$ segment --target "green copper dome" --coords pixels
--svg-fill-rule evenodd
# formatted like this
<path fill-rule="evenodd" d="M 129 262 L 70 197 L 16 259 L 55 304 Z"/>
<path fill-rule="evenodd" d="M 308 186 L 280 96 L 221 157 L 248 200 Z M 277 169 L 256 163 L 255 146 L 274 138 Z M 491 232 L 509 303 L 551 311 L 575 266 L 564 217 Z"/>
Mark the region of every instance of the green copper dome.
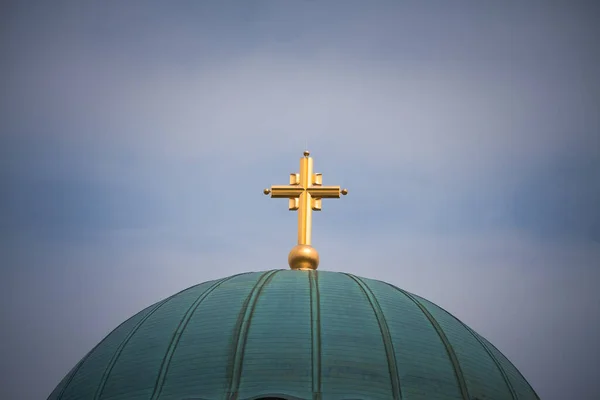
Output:
<path fill-rule="evenodd" d="M 241 274 L 191 287 L 143 310 L 120 325 L 84 357 L 67 375 L 50 395 L 50 400 L 111 399 L 255 399 L 269 397 L 298 399 L 537 399 L 535 392 L 511 362 L 486 340 L 450 314 L 431 302 L 383 282 L 335 272 L 276 270 Z"/>

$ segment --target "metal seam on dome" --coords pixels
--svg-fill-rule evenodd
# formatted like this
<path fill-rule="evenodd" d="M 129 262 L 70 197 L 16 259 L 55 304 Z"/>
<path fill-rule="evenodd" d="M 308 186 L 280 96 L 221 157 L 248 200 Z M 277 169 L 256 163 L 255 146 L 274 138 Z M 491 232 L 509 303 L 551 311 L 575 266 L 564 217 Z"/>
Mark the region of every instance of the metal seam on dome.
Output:
<path fill-rule="evenodd" d="M 241 329 L 244 318 L 245 312 L 248 307 L 248 305 L 253 294 L 256 289 L 256 287 L 261 281 L 272 270 L 261 273 L 259 277 L 242 304 L 235 324 L 233 329 L 232 336 L 235 339 L 231 341 L 231 349 L 228 353 L 227 369 L 226 373 L 227 387 L 231 386 L 232 381 L 235 357 L 236 348 L 237 344 Z"/>
<path fill-rule="evenodd" d="M 110 335 L 116 331 L 125 324 L 140 313 L 136 313 L 121 323 L 108 334 L 95 346 L 80 360 L 72 370 L 67 381 L 56 398 L 56 400 L 61 400 L 63 395 L 66 390 L 79 369 L 88 358 Z M 177 293 L 173 295 L 166 298 L 155 304 L 148 307 L 140 312 L 153 307 L 155 308 L 159 306 L 164 302 L 178 294 Z M 186 290 L 199 286 L 200 284 L 191 287 L 183 290 L 179 292 L 180 293 Z M 52 392 L 48 398 L 49 399 L 52 394 Z M 153 312 L 153 310 L 149 312 Z"/>
<path fill-rule="evenodd" d="M 373 310 L 379 326 L 386 355 L 392 388 L 393 396 L 394 399 L 402 399 L 401 389 L 396 357 L 390 331 L 384 314 L 379 303 L 374 294 L 365 282 L 360 278 L 348 273 L 342 273 L 351 278 L 356 283 L 367 298 Z"/>
<path fill-rule="evenodd" d="M 136 313 L 124 321 L 115 328 L 108 334 L 95 346 L 82 358 L 70 372 L 68 375 L 69 377 L 67 381 L 56 398 L 56 400 L 61 400 L 63 395 L 67 388 L 79 369 L 88 358 L 112 333 L 116 331 L 122 326 L 135 317 L 139 313 Z M 156 308 L 162 303 L 167 300 L 171 297 L 166 298 L 155 304 L 146 308 Z M 52 392 L 48 398 L 49 399 L 52 394 Z"/>
<path fill-rule="evenodd" d="M 495 345 L 490 342 L 486 340 L 485 343 L 493 348 L 500 354 L 511 364 L 522 379 L 528 386 L 531 390 L 534 395 L 538 400 L 540 399 L 537 393 L 530 384 L 525 378 L 516 366 L 501 352 L 498 349 Z"/>
<path fill-rule="evenodd" d="M 477 341 L 484 349 L 493 361 L 500 372 L 510 392 L 513 399 L 518 400 L 517 394 L 509 380 L 505 370 L 503 369 L 498 360 L 473 330 L 464 323 L 458 318 L 443 308 L 435 305 L 463 326 Z"/>
<path fill-rule="evenodd" d="M 264 277 L 269 271 L 262 273 L 252 288 L 250 292 L 246 297 L 243 302 L 241 307 L 235 324 L 231 336 L 236 339 L 231 341 L 231 350 L 228 351 L 228 355 L 226 375 L 227 386 L 224 390 L 231 386 L 232 379 L 233 375 L 233 366 L 234 364 L 236 347 L 232 346 L 237 346 L 237 342 L 239 337 L 244 315 L 251 297 L 257 285 Z"/>
<path fill-rule="evenodd" d="M 477 340 L 487 353 L 493 361 L 497 367 L 501 374 L 508 388 L 511 393 L 513 400 L 518 400 L 518 396 L 514 388 L 510 382 L 507 374 L 500 364 L 498 360 L 489 349 L 470 328 L 465 324 L 457 318 L 452 315 L 453 314 L 447 313 L 454 317 L 459 323 L 463 325 L 472 336 Z"/>
<path fill-rule="evenodd" d="M 391 284 L 385 283 L 391 287 L 394 288 L 403 294 L 416 304 L 421 311 L 430 322 L 444 345 L 454 369 L 455 375 L 461 391 L 461 394 L 464 400 L 469 400 L 470 398 L 464 375 L 460 366 L 460 364 L 452 346 L 440 325 L 430 312 L 426 308 L 423 304 L 422 304 L 411 294 Z"/>
<path fill-rule="evenodd" d="M 248 272 L 245 273 L 237 274 L 222 279 L 216 282 L 205 291 L 201 293 L 188 309 L 179 323 L 177 328 L 174 333 L 166 353 L 163 359 L 151 399 L 156 399 L 161 393 L 166 377 L 171 360 L 181 337 L 188 324 L 196 310 L 205 299 L 216 289 L 222 284 L 236 277 L 250 273 Z"/>
<path fill-rule="evenodd" d="M 263 273 L 253 288 L 246 300 L 242 309 L 234 330 L 233 351 L 229 371 L 229 388 L 227 395 L 227 399 L 236 399 L 239 387 L 243 365 L 244 353 L 249 328 L 256 304 L 264 287 L 271 281 L 275 274 L 282 270 L 273 270 Z"/>
<path fill-rule="evenodd" d="M 318 271 L 311 270 L 308 275 L 309 277 L 310 301 L 311 311 L 311 340 L 312 382 L 313 400 L 317 400 L 321 399 L 321 337 L 320 328 L 321 324 L 320 317 L 320 297 L 318 283 Z"/>
<path fill-rule="evenodd" d="M 91 354 L 102 342 L 101 341 L 81 359 L 67 375 L 65 383 L 55 398 L 56 400 L 60 400 L 62 398 L 63 394 L 75 375 L 78 371 L 81 366 L 84 362 Z M 49 400 L 54 392 L 54 390 L 50 394 L 47 399 Z M 119 326 L 124 324 L 130 319 L 125 321 Z M 118 328 L 118 327 L 114 329 L 116 330 Z"/>
<path fill-rule="evenodd" d="M 448 315 L 453 318 L 467 329 L 472 336 L 481 344 L 484 349 L 492 359 L 497 366 L 511 392 L 513 399 L 517 400 L 518 396 L 505 370 L 501 365 L 497 357 L 492 353 L 487 344 L 488 344 L 494 348 L 498 353 L 506 357 L 502 352 L 501 352 L 490 342 L 485 343 L 480 335 L 463 322 L 458 318 L 452 314 L 442 307 L 435 305 L 440 309 Z M 529 383 L 516 367 L 514 368 L 519 374 L 524 382 L 526 382 L 538 400 L 539 400 L 539 397 L 535 391 Z M 511 361 L 507 359 L 509 362 Z"/>
<path fill-rule="evenodd" d="M 135 333 L 147 319 L 163 305 L 167 302 L 183 292 L 193 289 L 203 284 L 201 283 L 182 290 L 170 296 L 156 304 L 154 308 L 137 323 L 123 340 L 113 355 L 104 372 L 93 399 L 98 400 L 102 394 L 111 372 L 119 357 L 128 342 Z"/>

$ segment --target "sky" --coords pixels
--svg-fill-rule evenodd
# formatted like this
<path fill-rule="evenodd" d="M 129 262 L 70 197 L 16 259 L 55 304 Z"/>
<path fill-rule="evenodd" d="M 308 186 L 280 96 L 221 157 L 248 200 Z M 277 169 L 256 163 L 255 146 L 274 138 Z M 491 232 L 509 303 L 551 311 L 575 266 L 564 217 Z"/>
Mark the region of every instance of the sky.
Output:
<path fill-rule="evenodd" d="M 3 1 L 0 6 L 0 375 L 0 399 L 44 399 L 72 367 L 114 327 L 143 308 L 191 285 L 245 271 L 287 268 L 287 254 L 296 241 L 296 215 L 287 210 L 287 201 L 268 199 L 261 191 L 272 184 L 285 184 L 307 148 L 324 183 L 349 188 L 348 197 L 323 202 L 323 211 L 313 217 L 313 244 L 321 254 L 320 269 L 384 280 L 439 304 L 493 343 L 517 366 L 542 399 L 600 399 L 600 168 L 600 49 L 598 45 L 600 8 L 592 2 L 291 1 L 149 2 Z"/>

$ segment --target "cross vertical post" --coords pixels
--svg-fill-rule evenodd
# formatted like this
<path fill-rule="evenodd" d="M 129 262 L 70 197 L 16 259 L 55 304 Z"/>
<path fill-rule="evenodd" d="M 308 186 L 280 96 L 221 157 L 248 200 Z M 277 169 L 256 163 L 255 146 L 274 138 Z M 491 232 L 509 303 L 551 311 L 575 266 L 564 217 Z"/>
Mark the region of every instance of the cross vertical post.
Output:
<path fill-rule="evenodd" d="M 300 199 L 299 200 L 300 206 L 298 210 L 298 244 L 311 245 L 312 221 L 311 194 L 306 189 L 312 184 L 311 179 L 313 171 L 313 161 L 311 157 L 304 157 L 300 159 L 300 186 L 304 189 L 300 195 Z"/>

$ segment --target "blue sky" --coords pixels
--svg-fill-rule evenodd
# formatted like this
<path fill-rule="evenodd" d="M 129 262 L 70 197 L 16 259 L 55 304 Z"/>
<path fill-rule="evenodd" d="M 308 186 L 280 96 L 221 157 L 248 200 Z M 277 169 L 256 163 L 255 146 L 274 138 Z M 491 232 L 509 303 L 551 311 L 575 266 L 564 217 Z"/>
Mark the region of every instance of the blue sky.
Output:
<path fill-rule="evenodd" d="M 44 398 L 79 359 L 120 322 L 146 306 L 195 283 L 243 271 L 287 267 L 287 254 L 296 239 L 296 216 L 288 211 L 286 202 L 265 198 L 262 188 L 285 182 L 308 147 L 326 184 L 339 184 L 351 190 L 342 200 L 324 201 L 323 212 L 315 215 L 313 245 L 321 252 L 321 269 L 350 272 L 384 280 L 436 302 L 494 343 L 519 368 L 543 399 L 599 398 L 600 297 L 596 286 L 600 279 L 600 138 L 597 25 L 600 9 L 584 2 L 497 3 L 310 1 L 80 3 L 82 2 L 3 2 L 0 11 L 0 255 L 0 298 L 5 306 L 0 311 L 0 370 L 6 382 L 0 389 L 0 398 Z"/>

